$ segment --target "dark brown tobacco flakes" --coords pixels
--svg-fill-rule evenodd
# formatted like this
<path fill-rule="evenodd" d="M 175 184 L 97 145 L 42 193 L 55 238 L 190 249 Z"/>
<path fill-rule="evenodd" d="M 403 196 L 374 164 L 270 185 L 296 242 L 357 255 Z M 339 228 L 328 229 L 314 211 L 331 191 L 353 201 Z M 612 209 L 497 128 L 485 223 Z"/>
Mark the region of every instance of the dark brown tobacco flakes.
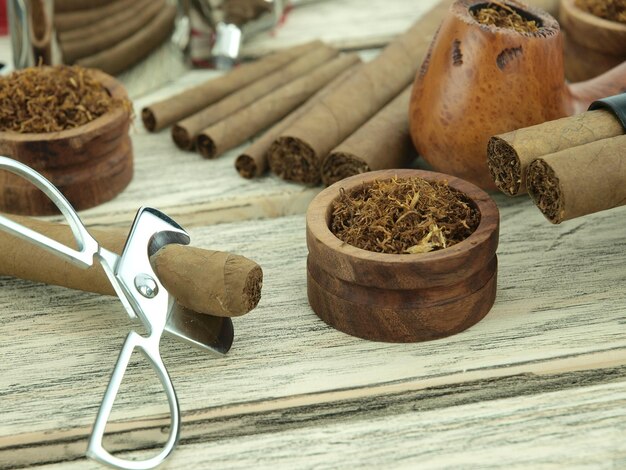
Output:
<path fill-rule="evenodd" d="M 130 109 L 131 105 L 127 100 L 121 100 L 112 98 L 106 88 L 92 76 L 89 70 L 76 66 L 59 66 L 51 67 L 43 66 L 29 68 L 14 72 L 5 77 L 0 78 L 0 131 L 9 131 L 21 133 L 43 133 L 60 131 L 77 127 L 85 124 L 120 106 Z"/>
<path fill-rule="evenodd" d="M 499 2 L 489 2 L 486 7 L 472 11 L 472 14 L 477 21 L 482 24 L 511 29 L 521 33 L 535 32 L 539 29 L 535 20 L 528 20 L 524 18 L 515 10 L 503 3 Z"/>
<path fill-rule="evenodd" d="M 626 0 L 576 0 L 576 6 L 598 17 L 617 22 L 626 23 Z"/>
<path fill-rule="evenodd" d="M 364 184 L 348 193 L 341 189 L 339 198 L 333 203 L 331 222 L 331 231 L 344 242 L 359 248 L 375 252 L 395 254 L 408 254 L 423 253 L 450 247 L 468 237 L 478 226 L 481 217 L 478 211 L 465 195 L 443 183 L 437 182 L 430 182 L 418 177 L 404 179 L 394 179 Z"/>

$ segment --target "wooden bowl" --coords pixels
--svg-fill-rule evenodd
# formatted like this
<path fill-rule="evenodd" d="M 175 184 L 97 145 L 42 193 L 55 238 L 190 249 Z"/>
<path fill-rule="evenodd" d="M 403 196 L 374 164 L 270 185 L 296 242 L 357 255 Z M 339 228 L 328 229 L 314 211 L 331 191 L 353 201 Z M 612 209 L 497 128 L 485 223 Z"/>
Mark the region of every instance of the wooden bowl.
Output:
<path fill-rule="evenodd" d="M 541 28 L 535 33 L 522 33 L 509 29 L 479 24 L 471 12 L 490 3 L 483 0 L 457 0 L 452 6 L 434 39 L 429 52 L 414 83 L 409 112 L 410 130 L 416 149 L 435 170 L 461 177 L 485 189 L 497 189 L 487 167 L 487 143 L 492 136 L 582 112 L 596 99 L 620 93 L 626 86 L 626 63 L 590 81 L 574 84 L 566 84 L 563 63 L 562 35 L 557 21 L 545 12 L 511 0 L 504 0 L 505 4 L 526 18 L 535 20 Z"/>
<path fill-rule="evenodd" d="M 311 203 L 307 212 L 307 283 L 309 303 L 317 315 L 327 323 L 340 331 L 365 339 L 390 342 L 414 342 L 442 338 L 462 331 L 475 324 L 487 314 L 495 301 L 497 264 L 496 249 L 498 244 L 499 216 L 497 206 L 485 192 L 468 182 L 445 174 L 416 170 L 381 170 L 357 175 L 338 182 L 321 192 Z M 466 194 L 480 212 L 481 220 L 475 232 L 465 240 L 449 248 L 424 254 L 387 254 L 372 252 L 357 248 L 341 241 L 329 229 L 333 201 L 339 197 L 341 188 L 348 192 L 364 183 L 389 179 L 395 176 L 402 178 L 418 176 L 430 181 L 447 181 L 450 186 Z"/>
<path fill-rule="evenodd" d="M 58 132 L 21 134 L 10 132 L 0 132 L 0 154 L 11 157 L 37 170 L 59 188 L 76 210 L 87 209 L 112 199 L 128 185 L 133 176 L 133 158 L 132 147 L 128 133 L 131 116 L 129 110 L 118 108 L 82 126 Z M 0 172 L 0 211 L 29 215 L 44 215 L 57 213 L 58 209 L 37 189 L 22 178 L 6 172 Z M 94 77 L 103 84 L 114 98 L 127 99 L 127 94 L 122 84 L 112 77 L 97 70 L 90 70 Z"/>
<path fill-rule="evenodd" d="M 568 80 L 580 81 L 592 78 L 612 68 L 626 60 L 626 24 L 600 18 L 585 11 L 576 6 L 575 0 L 560 0 L 560 23 L 565 31 L 565 72 Z"/>

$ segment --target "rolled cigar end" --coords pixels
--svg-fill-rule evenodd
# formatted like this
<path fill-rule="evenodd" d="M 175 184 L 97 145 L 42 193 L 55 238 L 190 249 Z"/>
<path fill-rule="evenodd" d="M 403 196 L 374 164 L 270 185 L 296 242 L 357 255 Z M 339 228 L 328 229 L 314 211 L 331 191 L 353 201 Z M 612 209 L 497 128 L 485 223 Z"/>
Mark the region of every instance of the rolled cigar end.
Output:
<path fill-rule="evenodd" d="M 214 141 L 209 135 L 205 134 L 200 134 L 196 139 L 196 147 L 198 151 L 203 157 L 208 159 L 212 159 L 216 157 L 217 149 Z"/>
<path fill-rule="evenodd" d="M 271 146 L 268 152 L 268 161 L 271 169 L 275 174 L 283 179 L 311 185 L 315 185 L 319 184 L 321 178 L 320 171 L 320 163 L 313 148 L 309 144 L 296 137 L 284 136 L 278 138 Z"/>
<path fill-rule="evenodd" d="M 550 222 L 557 224 L 563 221 L 564 211 L 564 198 L 560 186 L 560 182 L 554 171 L 544 159 L 538 159 L 529 164 L 527 175 L 527 189 L 530 196 L 536 205 Z"/>
<path fill-rule="evenodd" d="M 324 161 L 322 167 L 322 180 L 325 185 L 329 186 L 345 178 L 355 175 L 371 171 L 371 170 L 367 163 L 355 155 L 345 152 L 331 152 Z"/>
<path fill-rule="evenodd" d="M 251 179 L 258 175 L 257 174 L 258 168 L 254 159 L 250 156 L 246 154 L 242 154 L 238 156 L 235 162 L 236 169 L 241 176 L 247 179 Z"/>
<path fill-rule="evenodd" d="M 141 117 L 145 128 L 150 132 L 156 132 L 156 120 L 155 116 L 153 112 L 150 108 L 143 108 L 141 112 Z"/>
<path fill-rule="evenodd" d="M 491 176 L 499 190 L 510 196 L 515 196 L 524 193 L 522 167 L 519 156 L 514 148 L 504 139 L 496 136 L 490 138 L 487 149 L 488 159 L 487 163 Z"/>
<path fill-rule="evenodd" d="M 178 147 L 183 150 L 193 150 L 194 141 L 192 137 L 185 128 L 179 125 L 172 126 L 172 136 L 173 140 Z"/>
<path fill-rule="evenodd" d="M 261 298 L 261 294 L 263 277 L 263 273 L 261 267 L 257 265 L 250 269 L 246 277 L 246 281 L 243 285 L 242 293 L 243 293 L 241 298 L 245 301 L 244 308 L 242 311 L 242 315 L 256 308 Z"/>
<path fill-rule="evenodd" d="M 263 277 L 262 270 L 258 264 L 242 256 L 224 252 L 209 251 L 194 247 L 171 244 L 167 245 L 157 252 L 159 256 L 153 256 L 151 260 L 159 278 L 168 280 L 167 290 L 183 305 L 193 310 L 218 316 L 241 316 L 256 307 L 260 299 Z"/>

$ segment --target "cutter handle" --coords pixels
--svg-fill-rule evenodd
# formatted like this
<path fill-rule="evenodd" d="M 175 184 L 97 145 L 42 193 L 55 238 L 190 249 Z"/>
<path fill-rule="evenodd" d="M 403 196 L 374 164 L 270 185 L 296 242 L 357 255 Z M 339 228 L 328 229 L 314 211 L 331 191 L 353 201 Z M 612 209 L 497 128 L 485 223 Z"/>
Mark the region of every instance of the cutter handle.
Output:
<path fill-rule="evenodd" d="M 0 170 L 6 170 L 23 178 L 39 189 L 57 206 L 68 222 L 78 246 L 78 250 L 71 248 L 25 226 L 3 216 L 0 216 L 0 229 L 34 244 L 51 252 L 83 268 L 91 267 L 94 263 L 93 258 L 99 248 L 98 242 L 91 236 L 83 224 L 70 203 L 64 196 L 53 184 L 40 174 L 26 165 L 10 158 L 0 156 Z"/>
<path fill-rule="evenodd" d="M 169 455 L 177 444 L 180 433 L 180 412 L 177 397 L 168 373 L 159 354 L 159 336 L 143 337 L 134 331 L 131 331 L 125 341 L 98 412 L 91 436 L 88 445 L 87 456 L 103 464 L 122 470 L 144 470 L 151 469 L 162 463 Z M 114 456 L 104 449 L 102 442 L 106 425 L 108 421 L 114 402 L 132 354 L 135 348 L 139 348 L 144 354 L 154 369 L 161 382 L 166 393 L 170 410 L 171 423 L 169 436 L 165 445 L 159 454 L 149 459 L 141 461 L 122 459 Z"/>

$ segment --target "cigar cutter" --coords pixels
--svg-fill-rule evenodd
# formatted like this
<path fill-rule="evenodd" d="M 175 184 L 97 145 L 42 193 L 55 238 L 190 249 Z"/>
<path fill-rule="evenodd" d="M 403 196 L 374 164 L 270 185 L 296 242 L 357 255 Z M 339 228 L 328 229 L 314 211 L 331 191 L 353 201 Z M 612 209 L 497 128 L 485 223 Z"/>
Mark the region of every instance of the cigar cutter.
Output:
<path fill-rule="evenodd" d="M 58 189 L 40 174 L 23 164 L 5 157 L 0 157 L 0 168 L 22 177 L 44 192 L 60 210 L 66 219 L 77 243 L 78 249 L 71 248 L 0 215 L 0 229 L 34 244 L 57 255 L 79 267 L 85 269 L 96 263 L 100 263 L 129 317 L 142 323 L 149 333 L 145 337 L 133 330 L 126 337 L 99 409 L 88 444 L 87 456 L 113 468 L 138 470 L 154 468 L 165 460 L 176 446 L 180 433 L 180 414 L 177 396 L 159 352 L 160 339 L 164 332 L 210 351 L 223 354 L 229 350 L 233 340 L 233 327 L 230 318 L 220 318 L 196 313 L 180 306 L 162 285 L 151 266 L 149 257 L 169 243 L 188 244 L 190 240 L 189 236 L 177 223 L 156 209 L 144 207 L 138 211 L 122 253 L 118 255 L 100 246 L 86 229 L 71 205 Z M 159 378 L 168 399 L 171 424 L 167 441 L 157 456 L 142 461 L 120 459 L 104 449 L 102 442 L 106 424 L 132 353 L 136 348 L 143 353 Z"/>

